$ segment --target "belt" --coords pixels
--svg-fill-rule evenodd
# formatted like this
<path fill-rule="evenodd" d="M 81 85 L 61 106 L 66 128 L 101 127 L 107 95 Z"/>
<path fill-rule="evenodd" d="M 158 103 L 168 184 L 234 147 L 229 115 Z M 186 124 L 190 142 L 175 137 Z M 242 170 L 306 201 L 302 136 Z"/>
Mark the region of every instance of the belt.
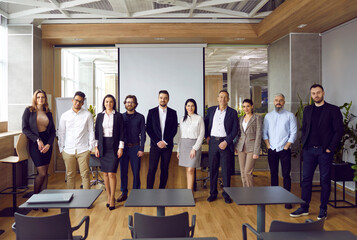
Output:
<path fill-rule="evenodd" d="M 226 138 L 224 137 L 219 137 L 211 136 L 211 139 L 214 140 L 218 141 L 222 141 Z"/>
<path fill-rule="evenodd" d="M 126 143 L 126 146 L 130 147 L 137 146 L 141 143 L 138 142 L 136 143 Z"/>
<path fill-rule="evenodd" d="M 322 148 L 322 146 L 308 146 L 311 148 L 318 149 L 318 148 Z"/>

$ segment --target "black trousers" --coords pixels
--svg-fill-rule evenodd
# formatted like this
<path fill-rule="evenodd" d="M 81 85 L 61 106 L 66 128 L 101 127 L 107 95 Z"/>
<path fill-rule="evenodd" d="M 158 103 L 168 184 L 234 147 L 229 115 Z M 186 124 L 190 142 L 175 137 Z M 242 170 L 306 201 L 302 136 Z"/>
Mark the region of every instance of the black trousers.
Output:
<path fill-rule="evenodd" d="M 291 149 L 279 151 L 273 150 L 269 149 L 268 154 L 268 161 L 270 169 L 271 177 L 271 186 L 278 186 L 279 184 L 278 172 L 279 170 L 279 158 L 280 160 L 282 169 L 283 181 L 283 185 L 286 190 L 290 191 L 291 189 L 291 179 L 290 175 L 291 169 Z"/>
<path fill-rule="evenodd" d="M 151 146 L 150 148 L 149 161 L 149 168 L 147 176 L 147 189 L 152 189 L 154 185 L 156 172 L 157 170 L 158 164 L 161 158 L 160 168 L 161 170 L 160 179 L 160 183 L 159 188 L 163 190 L 166 186 L 168 177 L 168 173 L 169 165 L 172 153 L 172 147 L 165 148 L 161 149 L 159 147 L 155 146 Z"/>
<path fill-rule="evenodd" d="M 219 170 L 220 165 L 222 174 L 224 187 L 230 187 L 232 169 L 232 162 L 234 154 L 230 149 L 228 145 L 225 150 L 221 150 L 218 146 L 223 140 L 216 139 L 212 137 L 209 142 L 209 164 L 210 170 L 209 168 L 210 174 L 210 196 L 218 196 L 217 185 L 218 176 Z M 222 194 L 225 195 L 225 192 Z"/>

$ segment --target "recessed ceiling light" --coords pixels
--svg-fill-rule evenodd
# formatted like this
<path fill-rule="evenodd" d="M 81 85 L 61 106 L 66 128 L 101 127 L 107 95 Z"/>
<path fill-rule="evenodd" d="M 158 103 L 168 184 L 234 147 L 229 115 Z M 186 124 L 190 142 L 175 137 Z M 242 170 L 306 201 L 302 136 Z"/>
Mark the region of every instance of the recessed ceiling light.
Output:
<path fill-rule="evenodd" d="M 84 39 L 81 38 L 74 38 L 75 41 L 80 41 Z"/>
<path fill-rule="evenodd" d="M 296 27 L 298 28 L 303 28 L 307 26 L 307 24 L 301 24 Z"/>
<path fill-rule="evenodd" d="M 234 40 L 238 40 L 239 41 L 245 40 L 245 38 L 234 38 Z"/>
<path fill-rule="evenodd" d="M 165 40 L 165 38 L 161 37 L 156 37 L 158 38 L 154 38 L 154 40 L 158 40 L 159 41 Z"/>

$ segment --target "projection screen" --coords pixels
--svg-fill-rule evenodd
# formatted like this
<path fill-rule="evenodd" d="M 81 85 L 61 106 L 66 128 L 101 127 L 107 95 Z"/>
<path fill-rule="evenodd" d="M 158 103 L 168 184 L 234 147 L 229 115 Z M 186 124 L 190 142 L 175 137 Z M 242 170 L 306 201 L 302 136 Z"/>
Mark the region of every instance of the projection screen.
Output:
<path fill-rule="evenodd" d="M 161 90 L 167 90 L 170 95 L 168 106 L 176 110 L 179 120 L 184 114 L 184 103 L 188 98 L 192 98 L 196 100 L 198 108 L 198 113 L 203 117 L 204 111 L 204 50 L 205 44 L 117 44 L 119 55 L 118 59 L 119 63 L 119 86 L 120 112 L 124 112 L 125 108 L 123 102 L 127 95 L 137 95 L 138 103 L 137 111 L 141 113 L 146 117 L 149 109 L 158 106 L 158 92 Z"/>

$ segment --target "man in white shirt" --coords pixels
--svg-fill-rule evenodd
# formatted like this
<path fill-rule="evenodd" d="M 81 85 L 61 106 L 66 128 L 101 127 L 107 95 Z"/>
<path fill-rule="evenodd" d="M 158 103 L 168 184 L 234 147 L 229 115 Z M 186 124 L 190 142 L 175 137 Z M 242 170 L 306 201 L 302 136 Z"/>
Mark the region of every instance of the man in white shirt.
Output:
<path fill-rule="evenodd" d="M 161 167 L 160 182 L 159 188 L 162 189 L 166 187 L 168 176 L 168 170 L 173 148 L 173 139 L 177 132 L 178 121 L 176 111 L 166 106 L 168 105 L 169 99 L 169 93 L 165 90 L 161 90 L 159 93 L 159 106 L 149 110 L 148 114 L 147 119 L 146 129 L 151 141 L 150 146 L 149 164 L 149 168 L 147 178 L 147 189 L 152 189 L 154 185 L 156 172 L 160 158 L 161 158 L 160 169 Z"/>
<path fill-rule="evenodd" d="M 283 179 L 284 188 L 289 191 L 291 190 L 291 179 L 290 175 L 291 169 L 291 150 L 290 148 L 296 139 L 297 131 L 297 123 L 294 114 L 284 109 L 285 96 L 280 93 L 275 95 L 274 102 L 275 110 L 267 114 L 264 119 L 263 130 L 263 140 L 265 141 L 268 151 L 268 159 L 271 176 L 271 186 L 279 186 L 278 172 L 279 168 L 279 158 L 281 163 Z M 292 208 L 292 204 L 286 204 L 284 208 L 290 209 Z"/>
<path fill-rule="evenodd" d="M 91 150 L 93 149 L 95 141 L 94 134 L 94 129 L 93 118 L 90 112 L 82 108 L 85 98 L 85 93 L 78 91 L 75 94 L 72 100 L 73 105 L 71 109 L 62 114 L 59 125 L 58 134 L 58 140 L 59 148 L 66 166 L 67 182 L 67 189 L 75 189 L 75 182 L 76 166 L 78 162 L 80 172 L 82 180 L 83 189 L 90 189 L 89 170 L 89 161 Z"/>

